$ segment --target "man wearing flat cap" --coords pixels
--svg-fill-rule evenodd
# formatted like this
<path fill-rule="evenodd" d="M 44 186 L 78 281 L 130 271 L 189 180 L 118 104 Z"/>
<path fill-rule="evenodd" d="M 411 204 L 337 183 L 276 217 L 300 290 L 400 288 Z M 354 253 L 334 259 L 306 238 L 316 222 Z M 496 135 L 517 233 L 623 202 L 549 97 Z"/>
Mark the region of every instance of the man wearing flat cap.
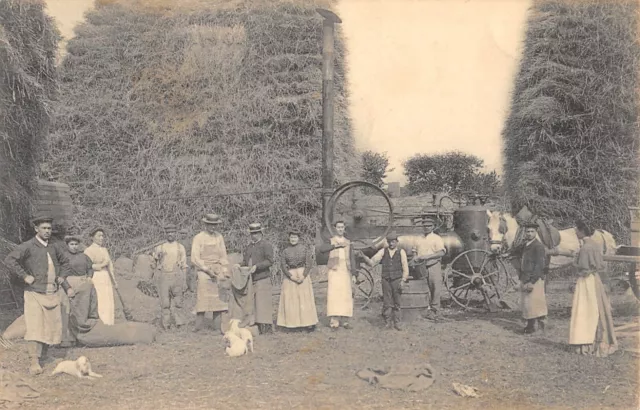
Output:
<path fill-rule="evenodd" d="M 427 319 L 436 321 L 440 319 L 441 293 L 443 282 L 443 275 L 441 263 L 442 257 L 446 255 L 446 250 L 443 239 L 434 232 L 436 221 L 432 216 L 424 215 L 420 221 L 423 227 L 424 236 L 417 238 L 414 245 L 416 256 L 413 261 L 419 263 L 418 270 L 423 279 L 426 277 L 431 296 L 429 309 L 427 312 Z"/>
<path fill-rule="evenodd" d="M 273 333 L 273 314 L 271 273 L 270 269 L 274 262 L 274 251 L 273 246 L 263 239 L 263 229 L 261 223 L 251 223 L 249 226 L 249 233 L 251 237 L 251 242 L 243 253 L 243 264 L 249 267 L 253 283 L 255 323 L 257 324 L 260 334 Z"/>
<path fill-rule="evenodd" d="M 191 259 L 193 266 L 197 271 L 197 279 L 196 322 L 194 331 L 201 331 L 204 325 L 204 317 L 206 312 L 213 312 L 214 319 L 228 311 L 228 304 L 220 299 L 219 282 L 223 281 L 230 276 L 228 259 L 225 241 L 219 230 L 222 220 L 218 214 L 208 214 L 202 219 L 205 229 L 194 237 L 191 249 Z M 222 329 L 222 317 L 221 319 L 221 331 Z"/>
<path fill-rule="evenodd" d="M 544 330 L 545 322 L 547 311 L 546 297 L 544 287 L 544 272 L 546 260 L 546 254 L 544 245 L 537 238 L 537 232 L 538 224 L 529 221 L 523 222 L 523 229 L 525 229 L 523 243 L 515 247 L 510 253 L 514 257 L 520 258 L 519 269 L 519 277 L 521 284 L 521 307 L 523 319 L 527 321 L 527 325 L 524 329 L 524 333 L 532 333 L 536 331 L 536 323 L 539 330 Z"/>
<path fill-rule="evenodd" d="M 46 216 L 39 216 L 32 221 L 36 232 L 35 237 L 21 244 L 6 257 L 5 263 L 26 285 L 24 292 L 24 312 L 26 331 L 24 338 L 28 343 L 28 350 L 31 361 L 30 374 L 41 374 L 43 370 L 40 363 L 40 359 L 45 357 L 49 345 L 57 345 L 61 342 L 62 334 L 62 317 L 60 305 L 61 298 L 58 292 L 60 286 L 67 292 L 68 296 L 73 296 L 73 292 L 65 278 L 68 274 L 70 269 L 68 257 L 62 248 L 52 246 L 48 243 L 51 236 L 53 218 Z"/>
<path fill-rule="evenodd" d="M 156 267 L 155 274 L 159 275 L 158 281 L 160 301 L 162 313 L 161 322 L 161 327 L 166 330 L 172 326 L 172 318 L 178 328 L 187 322 L 181 317 L 179 310 L 183 307 L 183 296 L 186 285 L 186 274 L 187 266 L 186 251 L 183 245 L 176 240 L 177 229 L 175 225 L 171 224 L 165 227 L 166 242 L 156 247 L 153 252 L 153 257 L 156 263 Z M 172 301 L 174 306 L 172 312 Z"/>
<path fill-rule="evenodd" d="M 385 326 L 388 330 L 392 327 L 397 330 L 401 330 L 400 324 L 401 318 L 400 299 L 402 291 L 402 282 L 407 282 L 409 278 L 409 272 L 406 251 L 397 247 L 398 243 L 398 236 L 394 233 L 389 233 L 386 238 L 388 246 L 380 250 L 370 259 L 361 253 L 360 255 L 371 268 L 381 262 L 382 267 L 381 280 L 383 295 L 383 316 L 385 320 Z"/>

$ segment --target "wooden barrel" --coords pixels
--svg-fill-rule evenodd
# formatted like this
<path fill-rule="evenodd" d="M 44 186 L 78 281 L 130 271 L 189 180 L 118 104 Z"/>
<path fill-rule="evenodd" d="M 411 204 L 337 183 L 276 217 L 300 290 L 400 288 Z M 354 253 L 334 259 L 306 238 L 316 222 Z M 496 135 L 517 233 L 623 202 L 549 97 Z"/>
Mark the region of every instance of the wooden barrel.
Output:
<path fill-rule="evenodd" d="M 429 288 L 426 280 L 422 279 L 413 279 L 415 280 L 410 280 L 406 283 L 401 296 L 401 300 L 402 320 L 408 322 L 414 321 L 420 318 L 423 312 L 425 312 L 429 305 Z"/>

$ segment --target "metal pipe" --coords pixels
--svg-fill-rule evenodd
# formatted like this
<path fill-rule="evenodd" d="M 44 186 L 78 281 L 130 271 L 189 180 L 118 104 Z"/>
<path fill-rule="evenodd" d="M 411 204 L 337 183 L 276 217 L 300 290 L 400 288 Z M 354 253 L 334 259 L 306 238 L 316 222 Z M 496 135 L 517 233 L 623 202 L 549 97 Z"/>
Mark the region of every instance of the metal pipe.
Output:
<path fill-rule="evenodd" d="M 334 27 L 335 23 L 341 23 L 341 19 L 331 11 L 323 9 L 315 9 L 324 18 L 323 25 L 323 59 L 322 63 L 323 83 L 322 93 L 323 113 L 323 127 L 322 134 L 323 138 L 322 151 L 322 216 L 325 213 L 328 201 L 331 196 L 333 191 L 334 175 L 333 163 L 334 157 L 334 90 Z"/>

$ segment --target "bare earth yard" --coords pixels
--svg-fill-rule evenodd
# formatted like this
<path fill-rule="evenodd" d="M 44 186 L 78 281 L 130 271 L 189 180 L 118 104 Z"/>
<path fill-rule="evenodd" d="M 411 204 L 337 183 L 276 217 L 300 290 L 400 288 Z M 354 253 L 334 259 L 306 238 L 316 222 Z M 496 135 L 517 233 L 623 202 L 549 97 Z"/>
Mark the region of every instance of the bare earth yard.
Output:
<path fill-rule="evenodd" d="M 239 358 L 225 358 L 221 335 L 212 329 L 196 336 L 189 329 L 160 333 L 155 345 L 133 347 L 54 349 L 43 375 L 36 377 L 25 376 L 43 394 L 21 407 L 53 409 L 158 409 L 162 408 L 257 409 L 480 409 L 555 408 L 598 409 L 605 408 L 638 409 L 637 358 L 623 347 L 637 348 L 637 338 L 620 338 L 621 350 L 607 359 L 575 356 L 567 348 L 571 295 L 566 286 L 557 286 L 549 291 L 550 324 L 546 335 L 522 335 L 518 312 L 471 314 L 449 309 L 447 322 L 435 323 L 423 320 L 406 325 L 403 332 L 381 330 L 380 305 L 375 302 L 366 310 L 357 309 L 353 330 L 330 331 L 324 316 L 325 295 L 318 291 L 317 302 L 322 323 L 315 333 L 279 333 L 255 338 L 255 353 Z M 412 364 L 429 362 L 436 371 L 436 382 L 428 391 L 420 393 L 390 391 L 371 386 L 356 377 L 356 372 L 367 367 L 397 363 Z M 56 362 L 66 357 L 74 359 L 81 355 L 88 356 L 97 372 L 104 375 L 103 379 L 91 381 L 73 379 L 69 376 L 48 377 Z M 24 374 L 28 366 L 25 345 L 20 341 L 10 350 L 0 349 L 0 364 L 7 370 Z M 616 324 L 637 320 L 628 295 L 612 297 Z M 478 387 L 481 398 L 461 398 L 452 391 L 452 382 Z M 2 312 L 0 328 L 4 328 L 16 317 L 16 312 Z"/>

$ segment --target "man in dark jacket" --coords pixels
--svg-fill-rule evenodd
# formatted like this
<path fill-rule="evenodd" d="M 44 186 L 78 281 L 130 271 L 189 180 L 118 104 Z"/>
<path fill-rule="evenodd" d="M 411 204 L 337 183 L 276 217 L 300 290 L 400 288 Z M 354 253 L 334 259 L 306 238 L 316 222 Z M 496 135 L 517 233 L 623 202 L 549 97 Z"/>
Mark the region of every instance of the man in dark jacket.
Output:
<path fill-rule="evenodd" d="M 249 267 L 253 283 L 255 324 L 256 323 L 261 334 L 272 333 L 273 319 L 272 294 L 271 272 L 269 268 L 273 265 L 274 259 L 274 250 L 271 244 L 270 244 L 263 239 L 263 229 L 260 223 L 253 223 L 248 226 L 252 242 L 243 253 L 243 265 Z"/>
<path fill-rule="evenodd" d="M 66 280 L 70 268 L 68 256 L 61 247 L 52 245 L 49 241 L 52 231 L 52 217 L 41 216 L 32 220 L 36 233 L 35 237 L 21 244 L 5 258 L 5 264 L 26 284 L 24 292 L 24 312 L 26 331 L 24 338 L 28 343 L 28 349 L 31 361 L 30 372 L 35 375 L 43 372 L 39 359 L 46 357 L 48 346 L 60 344 L 62 336 L 62 318 L 60 305 L 61 299 L 59 292 L 60 285 L 66 292 L 69 297 L 73 297 L 73 291 Z"/>
<path fill-rule="evenodd" d="M 528 322 L 523 333 L 532 333 L 536 331 L 536 322 L 540 330 L 544 330 L 545 320 L 547 313 L 547 309 L 546 298 L 544 288 L 544 272 L 546 257 L 546 252 L 544 246 L 537 238 L 537 224 L 531 223 L 525 223 L 522 229 L 525 229 L 524 240 L 522 244 L 514 248 L 511 254 L 520 258 L 519 278 L 521 283 L 521 306 L 523 318 Z"/>

